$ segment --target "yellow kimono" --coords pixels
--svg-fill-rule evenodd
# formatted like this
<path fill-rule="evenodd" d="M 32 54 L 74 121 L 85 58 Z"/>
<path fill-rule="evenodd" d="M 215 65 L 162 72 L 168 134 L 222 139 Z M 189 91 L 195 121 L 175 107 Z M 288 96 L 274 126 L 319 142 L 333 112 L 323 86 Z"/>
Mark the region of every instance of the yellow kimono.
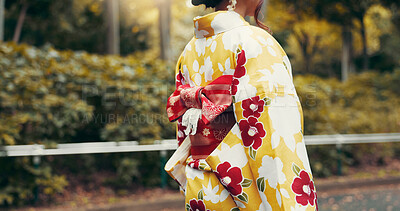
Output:
<path fill-rule="evenodd" d="M 194 160 L 190 154 L 190 139 L 178 128 L 177 136 L 180 145 L 165 167 L 166 171 L 178 182 L 185 196 L 186 210 L 317 210 L 317 198 L 302 132 L 303 122 L 301 106 L 293 84 L 291 65 L 284 51 L 274 38 L 264 30 L 250 25 L 238 14 L 232 11 L 221 11 L 194 18 L 195 37 L 188 43 L 179 59 L 176 70 L 177 83 L 183 81 L 191 87 L 203 87 L 222 75 L 234 75 L 231 86 L 232 104 L 236 122 L 217 147 L 206 159 Z"/>

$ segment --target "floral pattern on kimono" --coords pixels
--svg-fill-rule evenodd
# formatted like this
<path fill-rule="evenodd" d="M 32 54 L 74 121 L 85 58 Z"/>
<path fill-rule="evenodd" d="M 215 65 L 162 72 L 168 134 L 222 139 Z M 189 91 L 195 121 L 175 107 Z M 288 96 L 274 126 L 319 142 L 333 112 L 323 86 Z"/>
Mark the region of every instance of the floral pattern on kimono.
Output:
<path fill-rule="evenodd" d="M 293 84 L 291 64 L 286 54 L 277 41 L 266 31 L 250 25 L 238 14 L 232 11 L 221 11 L 194 18 L 195 37 L 188 43 L 178 61 L 176 72 L 177 85 L 188 84 L 192 87 L 200 86 L 204 87 L 222 75 L 232 75 L 231 93 L 236 123 L 213 152 L 206 159 L 192 160 L 190 153 L 190 140 L 183 132 L 178 120 L 177 134 L 180 146 L 168 162 L 165 169 L 180 185 L 185 196 L 185 210 L 317 210 L 317 197 L 303 136 L 303 115 L 301 105 Z"/>

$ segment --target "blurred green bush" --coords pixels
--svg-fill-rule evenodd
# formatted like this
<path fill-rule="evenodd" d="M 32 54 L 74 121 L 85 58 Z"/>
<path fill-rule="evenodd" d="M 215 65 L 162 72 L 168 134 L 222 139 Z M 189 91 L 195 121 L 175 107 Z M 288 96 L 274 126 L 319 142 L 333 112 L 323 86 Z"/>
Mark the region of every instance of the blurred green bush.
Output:
<path fill-rule="evenodd" d="M 313 75 L 303 76 L 295 76 L 294 80 L 297 91 L 301 100 L 304 114 L 305 135 L 330 134 L 348 134 L 381 133 L 400 132 L 400 68 L 391 73 L 385 73 L 367 72 L 351 76 L 350 79 L 343 83 L 335 79 L 322 79 Z M 356 165 L 360 164 L 369 165 L 375 165 L 384 164 L 395 156 L 400 158 L 400 146 L 395 143 L 389 143 L 385 144 L 366 144 L 344 145 L 342 149 L 342 154 L 337 153 L 335 146 L 307 146 L 313 171 L 316 176 L 329 176 L 337 172 L 337 159 L 339 158 L 348 165 Z"/>
<path fill-rule="evenodd" d="M 16 45 L 12 43 L 0 43 L 0 145 L 44 144 L 51 148 L 56 143 L 98 141 L 113 141 L 136 140 L 147 142 L 162 138 L 173 137 L 175 133 L 174 125 L 167 120 L 164 103 L 174 87 L 174 78 L 170 66 L 147 55 L 140 55 L 123 57 L 117 56 L 100 56 L 84 52 L 58 51 L 47 45 L 41 49 L 26 45 Z M 45 164 L 35 171 L 29 171 L 26 167 L 28 160 L 24 158 L 9 158 L 6 163 L 11 168 L 6 168 L 1 164 L 2 170 L 0 174 L 0 204 L 19 204 L 28 201 L 32 198 L 32 190 L 37 187 L 41 188 L 41 192 L 49 196 L 61 191 L 66 184 L 66 178 L 54 175 Z M 120 159 L 122 163 L 118 167 L 118 177 L 123 181 L 128 181 L 127 177 L 136 175 L 135 170 L 136 163 L 127 159 Z M 26 184 L 18 183 L 23 177 Z M 20 178 L 17 173 L 23 171 Z M 45 173 L 47 181 L 42 178 Z M 5 162 L 2 157 L 1 162 Z"/>
<path fill-rule="evenodd" d="M 58 51 L 49 46 L 39 49 L 26 45 L 16 45 L 12 43 L 0 43 L 0 145 L 28 144 L 39 143 L 51 147 L 58 143 L 74 142 L 138 140 L 144 143 L 152 143 L 154 139 L 175 138 L 175 125 L 168 122 L 165 112 L 165 103 L 168 96 L 174 90 L 173 65 L 164 63 L 148 55 L 137 54 L 133 56 L 101 56 L 82 52 Z M 400 132 L 400 69 L 390 73 L 364 73 L 352 76 L 347 82 L 343 83 L 335 79 L 324 79 L 314 76 L 295 76 L 295 84 L 304 109 L 305 134 L 327 134 Z M 127 152 L 119 154 L 89 155 L 68 156 L 43 158 L 43 162 L 38 169 L 33 168 L 29 158 L 0 158 L 0 204 L 23 204 L 32 200 L 34 189 L 39 188 L 42 198 L 48 199 L 64 190 L 69 181 L 68 175 L 84 173 L 86 180 L 91 180 L 98 170 L 115 172 L 112 177 L 105 179 L 104 184 L 120 188 L 134 184 L 153 186 L 159 184 L 159 170 L 160 166 L 158 153 L 138 153 L 133 156 Z M 340 156 L 334 147 L 326 146 L 307 147 L 315 176 L 328 176 L 335 173 L 338 156 L 350 165 L 383 163 L 388 159 L 400 155 L 400 149 L 393 144 L 377 145 L 345 145 Z"/>
<path fill-rule="evenodd" d="M 22 144 L 92 140 L 106 140 L 110 141 L 156 139 L 173 134 L 173 126 L 166 120 L 164 104 L 173 85 L 174 81 L 168 66 L 158 60 L 141 56 L 130 56 L 126 57 L 93 55 L 84 52 L 56 51 L 50 46 L 39 49 L 25 45 L 15 45 L 11 43 L 0 44 L 0 122 L 0 144 Z"/>

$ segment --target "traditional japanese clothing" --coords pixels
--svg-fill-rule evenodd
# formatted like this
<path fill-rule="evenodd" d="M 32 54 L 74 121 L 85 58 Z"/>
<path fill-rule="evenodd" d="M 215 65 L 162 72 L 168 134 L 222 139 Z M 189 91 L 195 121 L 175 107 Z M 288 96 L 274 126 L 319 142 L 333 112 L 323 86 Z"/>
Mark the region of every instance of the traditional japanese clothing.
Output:
<path fill-rule="evenodd" d="M 317 210 L 316 194 L 302 132 L 302 109 L 293 84 L 291 65 L 283 49 L 271 35 L 262 29 L 249 25 L 238 13 L 231 11 L 220 11 L 194 19 L 195 37 L 188 43 L 178 61 L 176 72 L 176 90 L 168 100 L 167 111 L 169 119 L 178 122 L 177 136 L 179 147 L 164 168 L 179 184 L 185 196 L 186 210 Z M 182 125 L 182 116 L 191 108 L 201 109 L 201 115 L 195 134 L 187 136 Z"/>

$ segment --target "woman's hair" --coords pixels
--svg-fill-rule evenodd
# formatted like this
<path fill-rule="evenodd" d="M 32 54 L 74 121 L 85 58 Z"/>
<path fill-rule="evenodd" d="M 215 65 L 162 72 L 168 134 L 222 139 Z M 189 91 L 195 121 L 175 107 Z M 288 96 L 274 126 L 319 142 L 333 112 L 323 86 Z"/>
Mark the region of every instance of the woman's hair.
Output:
<path fill-rule="evenodd" d="M 261 28 L 272 34 L 272 32 L 269 27 L 262 23 L 258 18 L 260 12 L 263 4 L 264 2 L 264 0 L 259 0 L 259 2 L 254 12 L 254 18 L 256 22 L 257 25 Z M 192 4 L 196 6 L 203 4 L 208 8 L 209 7 L 214 8 L 224 0 L 192 0 Z"/>
<path fill-rule="evenodd" d="M 192 0 L 192 4 L 196 6 L 199 5 L 204 4 L 207 8 L 209 7 L 213 8 L 217 6 L 217 5 L 223 1 L 224 0 Z"/>
<path fill-rule="evenodd" d="M 270 28 L 261 22 L 258 18 L 260 12 L 263 4 L 264 2 L 264 0 L 259 0 L 259 2 L 254 12 L 254 18 L 256 22 L 257 25 L 261 28 L 265 30 L 269 33 L 272 34 L 272 32 Z"/>

